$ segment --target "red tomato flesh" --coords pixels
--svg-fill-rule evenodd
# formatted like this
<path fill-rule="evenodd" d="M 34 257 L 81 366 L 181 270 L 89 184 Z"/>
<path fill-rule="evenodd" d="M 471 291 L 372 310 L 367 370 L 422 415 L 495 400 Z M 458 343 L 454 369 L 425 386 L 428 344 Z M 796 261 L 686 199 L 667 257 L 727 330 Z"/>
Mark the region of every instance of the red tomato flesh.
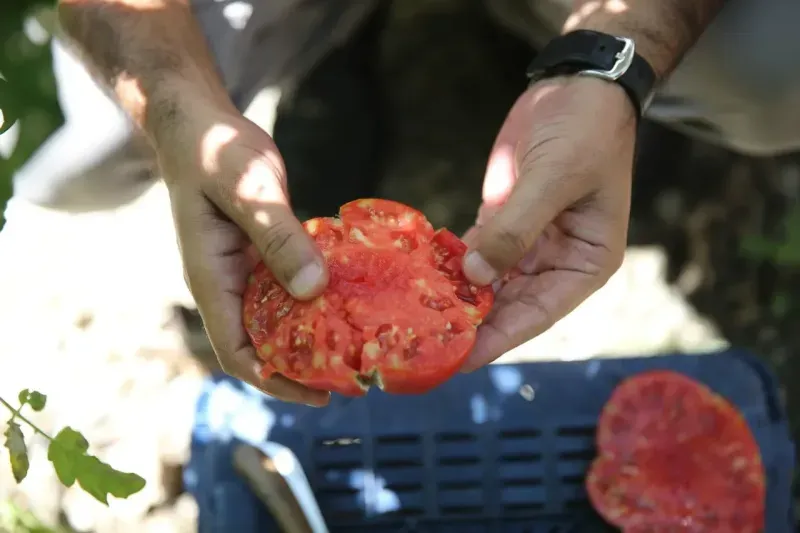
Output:
<path fill-rule="evenodd" d="M 594 508 L 610 523 L 627 533 L 666 532 L 707 533 L 760 533 L 764 530 L 765 476 L 758 445 L 741 413 L 725 399 L 689 377 L 670 371 L 653 371 L 631 377 L 617 387 L 602 411 L 597 432 L 598 455 L 591 467 L 585 484 Z"/>
<path fill-rule="evenodd" d="M 435 231 L 422 213 L 400 203 L 376 199 L 365 199 L 348 203 L 341 208 L 338 218 L 318 218 L 307 221 L 305 227 L 321 249 L 330 271 L 330 283 L 321 296 L 308 302 L 296 301 L 281 287 L 263 263 L 259 264 L 250 278 L 244 296 L 244 324 L 263 364 L 263 375 L 278 373 L 312 388 L 360 397 L 373 385 L 395 394 L 420 394 L 438 386 L 458 371 L 475 342 L 476 329 L 493 304 L 493 293 L 490 287 L 479 288 L 467 283 L 460 265 L 467 246 L 446 228 Z"/>

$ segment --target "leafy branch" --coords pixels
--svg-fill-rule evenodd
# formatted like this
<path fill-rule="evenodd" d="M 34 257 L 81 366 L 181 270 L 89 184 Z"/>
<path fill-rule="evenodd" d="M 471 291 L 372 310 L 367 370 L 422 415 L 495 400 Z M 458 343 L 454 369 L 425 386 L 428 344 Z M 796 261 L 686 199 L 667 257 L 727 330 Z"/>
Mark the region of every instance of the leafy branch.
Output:
<path fill-rule="evenodd" d="M 52 464 L 59 479 L 64 486 L 70 487 L 77 481 L 81 488 L 103 504 L 108 505 L 108 495 L 120 498 L 126 498 L 142 490 L 145 485 L 145 479 L 135 474 L 118 471 L 88 453 L 89 443 L 81 433 L 69 427 L 64 427 L 54 438 L 48 435 L 20 412 L 26 406 L 36 412 L 43 411 L 48 397 L 38 392 L 25 389 L 18 394 L 19 407 L 16 408 L 0 396 L 0 403 L 11 412 L 4 435 L 6 439 L 4 445 L 9 450 L 11 470 L 17 483 L 21 483 L 27 476 L 30 464 L 27 447 L 20 423 L 25 424 L 48 441 L 48 459 Z"/>

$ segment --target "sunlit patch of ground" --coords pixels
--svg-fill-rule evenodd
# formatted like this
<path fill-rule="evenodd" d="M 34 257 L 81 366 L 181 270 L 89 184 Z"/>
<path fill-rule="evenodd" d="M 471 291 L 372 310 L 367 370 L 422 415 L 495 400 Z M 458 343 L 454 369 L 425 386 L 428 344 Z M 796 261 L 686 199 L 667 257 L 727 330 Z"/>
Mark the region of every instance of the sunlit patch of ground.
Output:
<path fill-rule="evenodd" d="M 9 497 L 35 509 L 37 515 L 48 523 L 56 520 L 61 508 L 78 530 L 113 531 L 145 531 L 147 512 L 175 497 L 175 468 L 186 459 L 195 398 L 199 392 L 202 374 L 182 347 L 181 339 L 170 319 L 169 303 L 191 301 L 183 282 L 166 195 L 158 186 L 134 205 L 113 213 L 71 217 L 15 203 L 8 210 L 8 224 L 0 236 L 0 356 L 2 360 L 0 395 L 11 400 L 21 388 L 34 388 L 48 395 L 48 406 L 42 414 L 31 417 L 46 431 L 55 432 L 67 424 L 83 432 L 99 456 L 117 468 L 139 473 L 150 482 L 143 492 L 128 500 L 114 502 L 108 510 L 77 489 L 62 490 L 51 468 L 41 438 L 32 439 L 32 467 L 28 479 L 16 488 L 6 467 L 0 469 L 0 500 Z M 172 512 L 171 523 L 185 522 L 191 532 L 192 512 L 184 504 L 176 506 L 185 516 Z"/>

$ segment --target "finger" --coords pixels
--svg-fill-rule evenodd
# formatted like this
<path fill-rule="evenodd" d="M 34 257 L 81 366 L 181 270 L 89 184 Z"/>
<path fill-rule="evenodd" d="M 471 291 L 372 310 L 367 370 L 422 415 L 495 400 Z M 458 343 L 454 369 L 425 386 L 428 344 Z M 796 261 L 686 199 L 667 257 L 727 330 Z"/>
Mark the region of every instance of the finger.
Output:
<path fill-rule="evenodd" d="M 470 372 L 492 362 L 504 354 L 546 331 L 574 309 L 607 281 L 608 277 L 575 271 L 551 270 L 532 276 L 521 276 L 507 283 L 497 294 L 494 310 L 479 328 L 475 345 L 463 368 L 461 372 Z"/>
<path fill-rule="evenodd" d="M 484 202 L 479 208 L 477 217 L 476 226 L 480 227 L 493 217 L 497 213 L 500 208 L 502 204 L 491 204 Z M 503 202 L 507 199 L 508 195 L 503 196 Z"/>
<path fill-rule="evenodd" d="M 476 225 L 469 228 L 463 235 L 461 239 L 468 247 L 476 240 L 479 230 L 479 226 Z"/>
<path fill-rule="evenodd" d="M 195 299 L 210 341 L 222 368 L 225 373 L 246 382 L 269 395 L 284 401 L 322 407 L 328 403 L 329 393 L 309 389 L 299 384 L 278 376 L 263 378 L 260 372 L 262 365 L 242 325 L 242 305 L 241 294 L 238 290 L 232 291 L 220 283 L 220 277 L 214 274 L 211 268 L 194 269 L 187 266 L 187 273 Z"/>
<path fill-rule="evenodd" d="M 257 249 L 261 258 L 282 286 L 296 298 L 302 300 L 310 299 L 320 294 L 327 284 L 328 274 L 321 252 L 293 213 L 284 187 L 283 164 L 278 153 L 274 152 L 242 163 L 243 167 L 238 180 L 231 182 L 219 182 L 219 186 L 214 189 L 216 202 L 222 210 L 242 228 Z"/>
<path fill-rule="evenodd" d="M 328 392 L 310 389 L 279 374 L 275 374 L 261 381 L 261 386 L 253 385 L 269 395 L 283 401 L 295 403 L 301 403 L 313 407 L 323 407 L 329 404 L 331 394 Z"/>
<path fill-rule="evenodd" d="M 485 221 L 474 239 L 475 244 L 464 258 L 464 271 L 469 280 L 479 286 L 489 285 L 515 266 L 528 252 L 546 226 L 570 204 L 568 192 L 558 180 L 560 165 L 543 163 L 536 166 L 537 176 L 529 176 L 518 181 L 503 205 L 497 209 L 493 216 Z"/>
<path fill-rule="evenodd" d="M 522 177 L 534 168 L 542 172 L 545 165 L 534 163 L 536 151 L 528 147 L 520 154 L 521 142 L 527 143 L 531 136 L 529 115 L 532 107 L 540 97 L 532 91 L 526 91 L 515 103 L 507 117 L 491 151 L 483 183 L 482 202 L 476 225 L 482 229 L 469 236 L 471 240 L 470 252 L 465 256 L 464 269 L 466 276 L 474 283 L 482 286 L 492 284 L 517 263 L 534 243 L 539 233 L 558 212 L 557 206 L 541 203 L 554 200 L 548 197 L 546 183 L 547 175 Z"/>
<path fill-rule="evenodd" d="M 173 204 L 181 251 L 184 258 L 187 282 L 196 302 L 211 344 L 225 373 L 248 383 L 269 395 L 285 401 L 316 406 L 326 405 L 329 399 L 329 393 L 310 389 L 281 377 L 263 378 L 260 373 L 261 364 L 243 326 L 242 297 L 252 262 L 246 249 L 246 239 L 242 233 L 233 223 L 223 220 L 201 193 L 194 198 L 176 198 Z"/>

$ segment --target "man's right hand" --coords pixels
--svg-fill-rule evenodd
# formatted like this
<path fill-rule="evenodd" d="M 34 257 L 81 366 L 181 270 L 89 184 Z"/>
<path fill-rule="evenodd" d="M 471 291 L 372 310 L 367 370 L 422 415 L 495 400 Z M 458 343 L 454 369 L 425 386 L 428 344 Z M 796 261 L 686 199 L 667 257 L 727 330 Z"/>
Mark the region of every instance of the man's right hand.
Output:
<path fill-rule="evenodd" d="M 242 297 L 248 276 L 259 259 L 264 261 L 285 288 L 297 299 L 309 299 L 319 294 L 327 283 L 328 275 L 321 253 L 295 217 L 288 201 L 283 161 L 272 139 L 261 129 L 231 108 L 220 109 L 209 105 L 196 105 L 193 116 L 167 137 L 155 138 L 159 160 L 169 191 L 187 283 L 195 299 L 212 345 L 224 371 L 281 400 L 319 406 L 329 403 L 329 393 L 312 390 L 278 375 L 265 379 L 260 376 L 260 362 L 243 326 L 242 313 Z"/>
<path fill-rule="evenodd" d="M 312 390 L 278 375 L 264 380 L 260 374 L 260 362 L 244 328 L 242 317 L 242 297 L 248 276 L 259 259 L 263 260 L 279 281 L 296 299 L 310 299 L 322 292 L 329 277 L 319 249 L 292 213 L 287 196 L 284 164 L 272 139 L 261 129 L 243 117 L 233 105 L 218 75 L 204 36 L 195 20 L 190 0 L 58 0 L 58 17 L 64 34 L 101 84 L 112 90 L 123 109 L 153 142 L 170 195 L 187 284 L 197 303 L 210 340 L 224 371 L 282 400 L 320 406 L 327 404 L 330 393 Z"/>

